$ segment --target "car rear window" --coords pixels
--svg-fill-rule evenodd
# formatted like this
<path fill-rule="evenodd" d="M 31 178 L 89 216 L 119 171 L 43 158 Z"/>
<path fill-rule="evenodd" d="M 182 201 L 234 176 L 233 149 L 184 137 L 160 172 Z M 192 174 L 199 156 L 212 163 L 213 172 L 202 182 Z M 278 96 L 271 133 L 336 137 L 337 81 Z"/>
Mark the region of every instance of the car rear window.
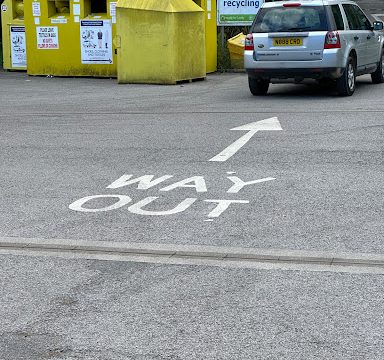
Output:
<path fill-rule="evenodd" d="M 332 5 L 331 8 L 334 18 L 336 25 L 337 30 L 343 30 L 345 29 L 343 20 L 341 11 L 339 5 Z"/>
<path fill-rule="evenodd" d="M 284 7 L 262 8 L 259 12 L 252 27 L 251 31 L 255 33 L 282 32 L 299 31 L 327 31 L 328 27 L 326 14 L 324 6 L 298 6 L 296 7 Z"/>

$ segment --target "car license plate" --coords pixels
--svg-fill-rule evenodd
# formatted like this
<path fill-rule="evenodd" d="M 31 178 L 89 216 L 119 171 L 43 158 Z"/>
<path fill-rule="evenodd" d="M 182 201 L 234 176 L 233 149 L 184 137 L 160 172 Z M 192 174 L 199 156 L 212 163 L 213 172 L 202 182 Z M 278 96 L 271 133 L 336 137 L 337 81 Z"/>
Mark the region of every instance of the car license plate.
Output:
<path fill-rule="evenodd" d="M 303 44 L 303 39 L 301 38 L 274 38 L 273 41 L 273 46 L 302 46 Z"/>

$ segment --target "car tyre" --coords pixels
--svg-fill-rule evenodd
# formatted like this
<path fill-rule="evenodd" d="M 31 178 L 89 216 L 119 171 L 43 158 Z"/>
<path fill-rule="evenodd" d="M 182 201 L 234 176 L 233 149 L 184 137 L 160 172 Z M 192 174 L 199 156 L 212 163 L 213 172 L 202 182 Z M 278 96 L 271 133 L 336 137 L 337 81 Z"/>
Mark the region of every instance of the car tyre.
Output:
<path fill-rule="evenodd" d="M 252 77 L 248 77 L 249 88 L 252 95 L 256 96 L 265 95 L 267 94 L 270 82 L 267 80 L 260 79 Z"/>
<path fill-rule="evenodd" d="M 375 72 L 371 74 L 372 81 L 375 85 L 376 84 L 384 83 L 384 68 L 383 64 L 384 60 L 384 48 L 381 53 L 380 62 L 379 60 L 378 66 Z"/>
<path fill-rule="evenodd" d="M 353 58 L 354 57 L 349 56 L 346 68 L 345 68 L 342 76 L 338 79 L 337 79 L 336 83 L 338 94 L 341 96 L 350 96 L 354 93 L 356 85 L 356 69 L 355 62 Z"/>

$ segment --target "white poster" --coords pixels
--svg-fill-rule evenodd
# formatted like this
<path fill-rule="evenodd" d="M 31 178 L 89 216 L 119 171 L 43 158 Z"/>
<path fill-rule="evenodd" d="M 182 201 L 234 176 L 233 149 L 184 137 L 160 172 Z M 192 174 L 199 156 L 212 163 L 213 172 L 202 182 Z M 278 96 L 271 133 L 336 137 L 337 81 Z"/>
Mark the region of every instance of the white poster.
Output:
<path fill-rule="evenodd" d="M 17 68 L 26 68 L 27 63 L 26 62 L 26 49 L 25 26 L 10 26 L 11 53 L 11 66 Z"/>
<path fill-rule="evenodd" d="M 225 25 L 242 26 L 242 25 L 246 26 L 251 25 L 264 0 L 217 0 L 217 25 L 221 26 Z"/>
<path fill-rule="evenodd" d="M 67 24 L 67 18 L 66 18 L 63 16 L 58 16 L 55 18 L 51 18 L 51 24 Z"/>
<path fill-rule="evenodd" d="M 41 2 L 32 2 L 32 12 L 34 17 L 38 17 L 41 16 L 40 3 Z"/>
<path fill-rule="evenodd" d="M 116 23 L 116 6 L 117 2 L 110 2 L 110 15 L 112 19 L 112 23 Z"/>
<path fill-rule="evenodd" d="M 81 60 L 82 64 L 113 64 L 112 51 L 112 29 L 111 20 L 81 20 L 80 23 Z"/>
<path fill-rule="evenodd" d="M 81 9 L 80 4 L 73 4 L 73 15 L 77 16 L 80 15 L 81 11 Z"/>
<path fill-rule="evenodd" d="M 110 15 L 111 17 L 116 16 L 116 6 L 117 2 L 110 2 Z"/>
<path fill-rule="evenodd" d="M 40 49 L 59 49 L 58 28 L 57 26 L 53 26 L 49 27 L 36 27 L 37 37 L 37 48 Z"/>

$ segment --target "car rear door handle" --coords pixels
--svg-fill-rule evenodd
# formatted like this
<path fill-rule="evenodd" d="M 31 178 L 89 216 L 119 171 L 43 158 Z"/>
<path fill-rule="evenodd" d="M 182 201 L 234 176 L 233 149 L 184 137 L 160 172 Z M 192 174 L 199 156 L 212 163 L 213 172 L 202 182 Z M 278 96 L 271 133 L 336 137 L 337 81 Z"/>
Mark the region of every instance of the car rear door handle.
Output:
<path fill-rule="evenodd" d="M 354 39 L 357 40 L 359 39 L 359 36 L 355 36 Z"/>
<path fill-rule="evenodd" d="M 371 39 L 371 36 L 369 34 L 367 37 L 367 40 Z"/>

